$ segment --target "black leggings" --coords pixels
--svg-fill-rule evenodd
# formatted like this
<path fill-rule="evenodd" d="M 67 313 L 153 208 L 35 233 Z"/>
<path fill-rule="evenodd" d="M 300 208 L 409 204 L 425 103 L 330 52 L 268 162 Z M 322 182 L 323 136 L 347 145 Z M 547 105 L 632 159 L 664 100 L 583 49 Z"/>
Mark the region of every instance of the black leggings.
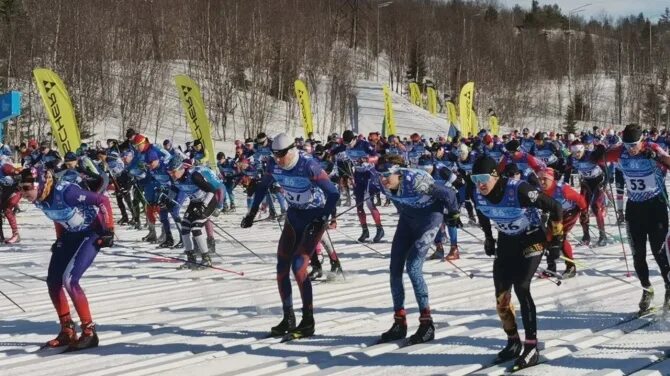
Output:
<path fill-rule="evenodd" d="M 642 202 L 634 202 L 629 200 L 626 205 L 625 217 L 630 246 L 632 250 L 635 270 L 643 288 L 651 286 L 649 278 L 649 271 L 646 259 L 647 254 L 646 245 L 648 238 L 652 253 L 660 269 L 664 281 L 666 285 L 670 283 L 668 273 L 670 273 L 670 267 L 668 260 L 667 252 L 662 246 L 668 231 L 668 211 L 667 206 L 663 198 L 660 195 L 655 198 Z"/>
<path fill-rule="evenodd" d="M 496 259 L 494 260 L 493 273 L 496 298 L 497 303 L 496 308 L 504 329 L 508 336 L 518 336 L 514 308 L 511 302 L 511 292 L 512 286 L 520 304 L 523 325 L 525 330 L 526 340 L 537 340 L 537 329 L 536 308 L 530 290 L 530 284 L 542 258 L 543 246 L 540 242 L 533 245 L 524 245 L 519 236 L 507 236 L 501 233 L 499 237 Z"/>

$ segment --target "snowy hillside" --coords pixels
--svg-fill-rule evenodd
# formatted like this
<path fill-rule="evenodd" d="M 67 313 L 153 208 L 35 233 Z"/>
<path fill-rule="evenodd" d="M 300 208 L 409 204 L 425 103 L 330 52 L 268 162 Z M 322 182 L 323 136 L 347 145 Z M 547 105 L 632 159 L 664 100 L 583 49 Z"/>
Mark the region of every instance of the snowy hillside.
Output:
<path fill-rule="evenodd" d="M 344 214 L 337 230 L 329 230 L 347 276 L 345 281 L 319 282 L 314 285 L 316 337 L 280 345 L 279 339 L 264 339 L 267 330 L 281 319 L 281 307 L 276 288 L 274 259 L 279 232 L 277 223 L 261 222 L 248 231 L 238 228 L 242 213 L 220 216 L 215 222 L 263 258 L 265 263 L 238 245 L 218 235 L 215 266 L 244 273 L 244 277 L 218 270 L 180 271 L 167 256 L 182 257 L 177 250 L 160 251 L 166 258 L 154 255 L 155 247 L 138 241 L 146 232 L 117 228 L 120 240 L 113 249 L 104 249 L 82 279 L 100 335 L 101 347 L 64 356 L 36 350 L 59 331 L 45 283 L 37 279 L 45 278 L 54 232 L 47 218 L 26 203 L 20 217 L 22 243 L 0 249 L 0 289 L 27 310 L 23 313 L 4 298 L 0 298 L 0 367 L 2 375 L 133 375 L 272 375 L 337 374 L 348 375 L 501 374 L 505 368 L 488 366 L 506 341 L 496 313 L 491 269 L 493 260 L 483 254 L 480 231 L 472 226 L 458 232 L 462 258 L 456 264 L 474 275 L 472 281 L 446 262 L 427 261 L 424 266 L 437 333 L 434 342 L 400 349 L 397 344 L 371 345 L 393 322 L 388 275 L 390 242 L 397 216 L 392 208 L 382 208 L 387 237 L 383 243 L 369 245 L 386 257 L 352 241 L 360 232 L 355 212 Z M 578 276 L 558 286 L 547 280 L 535 280 L 532 287 L 538 312 L 540 345 L 547 362 L 519 373 L 525 375 L 670 375 L 670 360 L 665 359 L 670 347 L 670 328 L 666 320 L 631 319 L 641 293 L 635 277 L 627 278 L 620 242 L 592 251 L 582 246 L 576 247 L 576 258 L 601 272 L 580 268 Z M 418 314 L 409 281 L 405 281 L 411 333 L 418 327 Z M 649 263 L 659 305 L 664 291 L 656 265 L 649 255 Z M 617 240 L 618 230 L 611 215 L 606 230 Z M 633 286 L 608 277 L 600 271 L 624 279 Z M 294 285 L 294 300 L 299 303 L 298 292 Z M 239 193 L 238 207 L 245 206 Z M 571 234 L 581 238 L 581 229 Z"/>

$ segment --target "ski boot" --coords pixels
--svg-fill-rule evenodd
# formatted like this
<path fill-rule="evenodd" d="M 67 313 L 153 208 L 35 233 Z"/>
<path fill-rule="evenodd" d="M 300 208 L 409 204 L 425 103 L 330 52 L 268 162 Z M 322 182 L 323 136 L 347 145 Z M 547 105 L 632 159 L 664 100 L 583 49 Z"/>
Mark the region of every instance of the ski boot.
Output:
<path fill-rule="evenodd" d="M 337 221 L 336 219 L 332 219 L 329 224 L 328 227 L 328 229 L 336 229 L 337 227 Z"/>
<path fill-rule="evenodd" d="M 286 334 L 292 339 L 297 339 L 309 337 L 313 335 L 315 331 L 315 322 L 313 316 L 313 309 L 303 309 L 303 313 L 301 321 L 293 330 L 291 330 Z"/>
<path fill-rule="evenodd" d="M 183 240 L 180 238 L 179 242 L 172 247 L 174 249 L 179 248 L 183 248 Z"/>
<path fill-rule="evenodd" d="M 212 262 L 211 257 L 209 254 L 210 253 L 203 253 L 201 254 L 202 262 L 201 260 L 201 265 L 198 265 L 198 268 L 201 269 L 207 269 L 207 268 L 212 266 Z"/>
<path fill-rule="evenodd" d="M 156 247 L 158 248 L 170 248 L 174 246 L 174 240 L 171 234 L 167 235 L 166 234 L 165 240 Z"/>
<path fill-rule="evenodd" d="M 230 207 L 229 211 L 230 209 L 230 212 L 236 212 L 236 209 L 235 204 L 231 203 Z"/>
<path fill-rule="evenodd" d="M 670 284 L 666 284 L 665 287 L 665 294 L 664 299 L 663 310 L 664 314 L 668 314 L 666 313 L 670 312 Z"/>
<path fill-rule="evenodd" d="M 586 246 L 590 245 L 591 238 L 590 235 L 587 230 L 584 234 L 581 240 L 581 244 Z"/>
<path fill-rule="evenodd" d="M 331 258 L 330 262 L 331 264 L 331 268 L 330 272 L 333 273 L 337 274 L 338 273 L 343 273 L 339 260 L 332 260 Z"/>
<path fill-rule="evenodd" d="M 375 205 L 378 207 L 382 206 L 381 199 L 380 195 L 376 195 Z"/>
<path fill-rule="evenodd" d="M 600 230 L 599 233 L 599 239 L 596 244 L 599 247 L 606 246 L 607 244 L 607 236 L 604 230 Z"/>
<path fill-rule="evenodd" d="M 451 245 L 450 248 L 450 250 L 445 259 L 451 261 L 460 259 L 459 248 L 457 245 Z"/>
<path fill-rule="evenodd" d="M 212 237 L 207 237 L 206 241 L 208 250 L 208 252 L 215 253 L 215 239 Z"/>
<path fill-rule="evenodd" d="M 572 278 L 576 276 L 576 266 L 573 264 L 568 264 L 566 265 L 566 269 L 562 274 L 562 278 L 565 279 Z"/>
<path fill-rule="evenodd" d="M 623 211 L 623 210 L 620 209 L 616 211 L 616 216 L 617 224 L 624 224 L 625 222 L 625 215 Z"/>
<path fill-rule="evenodd" d="M 639 314 L 641 315 L 646 313 L 650 310 L 651 304 L 653 301 L 654 296 L 654 292 L 653 288 L 649 285 L 643 292 L 641 299 L 639 303 Z"/>
<path fill-rule="evenodd" d="M 476 215 L 472 214 L 469 214 L 468 217 L 469 221 L 469 225 L 473 226 L 477 226 L 477 219 Z"/>
<path fill-rule="evenodd" d="M 276 326 L 271 328 L 270 335 L 272 337 L 280 337 L 292 331 L 296 328 L 296 321 L 294 312 L 292 308 L 284 309 L 284 315 L 282 321 Z"/>
<path fill-rule="evenodd" d="M 539 352 L 536 341 L 529 342 L 527 341 L 524 346 L 523 351 L 516 361 L 512 368 L 513 372 L 526 368 L 531 367 L 538 364 L 539 358 Z"/>
<path fill-rule="evenodd" d="M 126 216 L 122 216 L 122 218 L 116 223 L 119 225 L 129 224 L 129 220 L 127 216 L 126 214 Z"/>
<path fill-rule="evenodd" d="M 497 355 L 496 362 L 502 362 L 510 360 L 517 358 L 520 354 L 523 348 L 522 344 L 518 335 L 510 337 L 508 336 L 507 344 Z"/>
<path fill-rule="evenodd" d="M 155 225 L 153 224 L 149 224 L 148 229 L 149 227 L 149 232 L 146 236 L 142 238 L 142 241 L 147 242 L 156 242 L 157 239 L 155 229 Z"/>
<path fill-rule="evenodd" d="M 160 244 L 161 244 L 166 241 L 167 237 L 167 234 L 162 226 L 161 227 L 161 232 L 156 241 L 154 241 Z"/>
<path fill-rule="evenodd" d="M 435 245 L 436 250 L 431 255 L 428 259 L 431 260 L 440 260 L 444 258 L 444 248 L 442 244 L 440 243 L 439 243 Z"/>
<path fill-rule="evenodd" d="M 415 334 L 410 337 L 407 342 L 407 345 L 411 345 L 423 343 L 430 341 L 434 339 L 435 332 L 435 328 L 429 310 L 425 310 L 425 312 L 422 312 L 420 318 L 420 325 Z"/>
<path fill-rule="evenodd" d="M 217 207 L 212 211 L 211 216 L 215 217 L 219 217 L 219 216 L 222 212 L 224 208 L 219 208 Z"/>
<path fill-rule="evenodd" d="M 314 265 L 312 268 L 312 269 L 308 276 L 311 281 L 313 281 L 323 276 L 322 269 L 323 268 L 319 265 Z"/>
<path fill-rule="evenodd" d="M 54 348 L 73 344 L 77 342 L 77 335 L 74 322 L 71 320 L 61 324 L 61 330 L 57 336 L 53 339 L 48 341 L 43 347 L 48 348 Z"/>
<path fill-rule="evenodd" d="M 375 228 L 377 229 L 376 234 L 373 239 L 373 243 L 377 243 L 380 242 L 384 235 L 384 230 L 382 226 L 380 225 L 379 225 Z"/>
<path fill-rule="evenodd" d="M 10 238 L 4 241 L 6 245 L 7 244 L 12 244 L 19 243 L 20 241 L 20 237 L 18 233 L 14 233 Z"/>
<path fill-rule="evenodd" d="M 187 258 L 186 262 L 178 267 L 178 269 L 193 269 L 197 267 L 197 261 L 196 256 L 194 251 L 186 251 L 185 253 L 187 257 Z"/>
<path fill-rule="evenodd" d="M 391 328 L 387 331 L 382 334 L 380 339 L 377 343 L 384 343 L 401 339 L 405 338 L 407 334 L 407 327 L 406 314 L 404 309 L 400 309 L 394 313 L 394 322 Z"/>
<path fill-rule="evenodd" d="M 358 238 L 358 242 L 363 242 L 367 240 L 368 239 L 370 235 L 368 229 L 369 228 L 365 225 L 363 225 L 362 228 L 362 233 L 360 237 Z"/>
<path fill-rule="evenodd" d="M 81 335 L 76 342 L 70 344 L 65 351 L 66 352 L 76 351 L 91 348 L 98 346 L 99 342 L 94 323 L 90 322 L 81 325 L 82 331 Z"/>

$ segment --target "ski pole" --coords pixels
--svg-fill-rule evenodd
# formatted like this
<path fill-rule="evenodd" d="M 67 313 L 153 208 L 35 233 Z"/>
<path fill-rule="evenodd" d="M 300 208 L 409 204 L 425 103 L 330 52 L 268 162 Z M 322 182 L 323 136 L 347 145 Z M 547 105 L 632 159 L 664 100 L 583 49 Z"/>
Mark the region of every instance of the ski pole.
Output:
<path fill-rule="evenodd" d="M 26 311 L 17 303 L 8 296 L 3 292 L 0 289 L 0 294 L 1 294 L 8 300 L 25 313 Z"/>
<path fill-rule="evenodd" d="M 386 256 L 382 253 L 373 248 L 362 242 L 360 242 L 342 231 L 338 229 L 334 229 L 349 239 L 354 241 L 359 244 L 360 244 L 369 249 L 373 251 L 383 257 L 385 257 Z"/>
<path fill-rule="evenodd" d="M 473 279 L 474 275 L 473 272 L 467 272 L 450 260 L 445 260 L 461 272 L 468 277 L 468 278 Z"/>
<path fill-rule="evenodd" d="M 574 260 L 564 256 L 560 256 L 563 260 L 571 262 L 578 266 L 582 267 L 580 268 L 590 269 L 596 272 L 614 279 L 646 291 L 650 292 L 652 291 L 648 288 L 643 287 L 635 284 L 626 280 L 616 276 L 599 270 L 580 262 L 578 262 Z"/>
<path fill-rule="evenodd" d="M 333 252 L 336 252 L 334 247 L 334 243 L 333 243 L 331 238 L 327 226 L 325 232 L 327 236 L 331 247 L 333 247 Z M 342 271 L 341 262 L 340 265 L 340 270 L 342 274 L 344 280 L 346 280 L 345 274 L 343 270 Z M 339 261 L 339 257 L 338 255 L 338 259 Z"/>
<path fill-rule="evenodd" d="M 359 203 L 352 206 L 339 213 L 334 217 L 330 220 L 334 220 L 336 219 L 342 215 L 360 206 L 368 200 L 372 198 L 372 196 L 369 196 L 369 197 L 365 199 Z"/>
<path fill-rule="evenodd" d="M 23 288 L 25 287 L 21 285 L 17 283 L 16 283 L 4 278 L 0 278 L 0 280 L 1 280 L 14 285 L 19 287 Z"/>
<path fill-rule="evenodd" d="M 238 275 L 240 276 L 244 276 L 244 272 L 240 271 L 241 272 L 226 269 L 214 266 L 191 261 L 184 259 L 179 258 L 165 255 L 155 252 L 134 248 L 129 247 L 121 245 L 117 248 L 122 248 L 130 250 L 137 252 L 145 253 L 163 258 L 182 262 L 209 268 Z M 105 251 L 101 250 L 103 254 L 122 257 L 141 258 L 151 259 L 151 258 L 134 255 L 124 255 L 112 252 Z"/>
<path fill-rule="evenodd" d="M 624 244 L 623 239 L 623 237 L 621 229 L 621 225 L 617 219 L 617 226 L 620 238 L 621 241 L 620 241 L 627 271 L 627 275 L 626 276 L 630 278 L 631 277 L 631 273 L 630 271 Z M 606 177 L 610 191 L 610 193 L 614 198 L 614 191 L 613 191 L 611 182 L 609 182 L 609 177 L 607 176 L 607 172 L 605 173 Z M 616 206 L 614 202 L 612 202 L 612 205 L 616 214 Z"/>
<path fill-rule="evenodd" d="M 10 270 L 14 272 L 31 278 L 44 282 L 46 282 L 46 279 L 31 275 L 5 266 L 5 268 Z"/>
<path fill-rule="evenodd" d="M 216 223 L 212 221 L 212 224 L 225 234 L 236 242 L 240 245 L 258 258 L 264 263 L 266 263 L 266 261 L 236 238 L 229 233 L 219 225 Z"/>
<path fill-rule="evenodd" d="M 597 256 L 599 256 L 598 255 L 595 251 L 590 244 L 585 244 L 580 241 L 574 237 L 575 236 L 570 233 L 568 233 L 568 234 L 572 240 L 576 242 L 577 244 L 584 245 L 590 250 L 590 252 Z"/>

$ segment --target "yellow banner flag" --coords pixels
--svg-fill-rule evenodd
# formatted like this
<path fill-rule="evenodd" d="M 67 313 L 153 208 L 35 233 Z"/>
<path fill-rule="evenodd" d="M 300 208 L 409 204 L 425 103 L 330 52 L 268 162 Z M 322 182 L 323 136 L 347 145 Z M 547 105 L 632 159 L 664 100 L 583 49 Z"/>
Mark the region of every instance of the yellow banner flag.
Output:
<path fill-rule="evenodd" d="M 296 80 L 294 84 L 295 93 L 301 110 L 302 118 L 302 126 L 303 124 L 305 138 L 309 138 L 309 133 L 312 133 L 314 131 L 313 124 L 313 119 L 311 110 L 311 106 L 309 92 L 305 84 L 302 80 Z"/>
<path fill-rule="evenodd" d="M 457 112 L 455 104 L 452 101 L 448 100 L 450 101 L 446 101 L 447 112 L 448 118 L 449 123 L 455 126 L 457 126 L 459 123 Z"/>
<path fill-rule="evenodd" d="M 410 83 L 411 98 L 411 102 L 415 105 L 421 107 L 422 107 L 422 103 L 421 92 L 419 87 L 417 83 L 413 82 Z"/>
<path fill-rule="evenodd" d="M 183 107 L 190 127 L 192 136 L 194 140 L 200 140 L 204 146 L 204 150 L 207 155 L 207 160 L 210 167 L 216 166 L 216 163 L 210 123 L 206 114 L 204 102 L 198 85 L 189 77 L 185 75 L 176 75 L 175 82 L 180 98 Z"/>
<path fill-rule="evenodd" d="M 38 90 L 42 99 L 51 124 L 52 131 L 52 135 L 56 142 L 59 150 L 62 155 L 70 151 L 74 152 L 79 148 L 81 141 L 74 110 L 70 97 L 64 84 L 57 74 L 48 69 L 41 68 L 33 69 L 33 73 Z"/>
<path fill-rule="evenodd" d="M 384 123 L 386 128 L 385 133 L 387 136 L 392 135 L 396 135 L 396 130 L 394 117 L 392 105 L 392 100 L 390 90 L 388 85 L 384 85 L 383 90 L 385 110 L 385 121 Z"/>
<path fill-rule="evenodd" d="M 428 87 L 427 90 L 428 107 L 428 111 L 433 115 L 437 115 L 437 94 L 436 90 L 432 87 Z"/>
<path fill-rule="evenodd" d="M 469 82 L 464 85 L 460 93 L 459 101 L 460 123 L 461 132 L 467 137 L 471 134 L 475 135 L 474 128 L 476 127 L 474 123 L 476 116 L 474 116 L 473 106 L 474 100 L 474 82 Z"/>
<path fill-rule="evenodd" d="M 489 126 L 490 130 L 493 135 L 498 135 L 499 133 L 499 122 L 497 116 L 493 115 L 489 117 Z"/>

